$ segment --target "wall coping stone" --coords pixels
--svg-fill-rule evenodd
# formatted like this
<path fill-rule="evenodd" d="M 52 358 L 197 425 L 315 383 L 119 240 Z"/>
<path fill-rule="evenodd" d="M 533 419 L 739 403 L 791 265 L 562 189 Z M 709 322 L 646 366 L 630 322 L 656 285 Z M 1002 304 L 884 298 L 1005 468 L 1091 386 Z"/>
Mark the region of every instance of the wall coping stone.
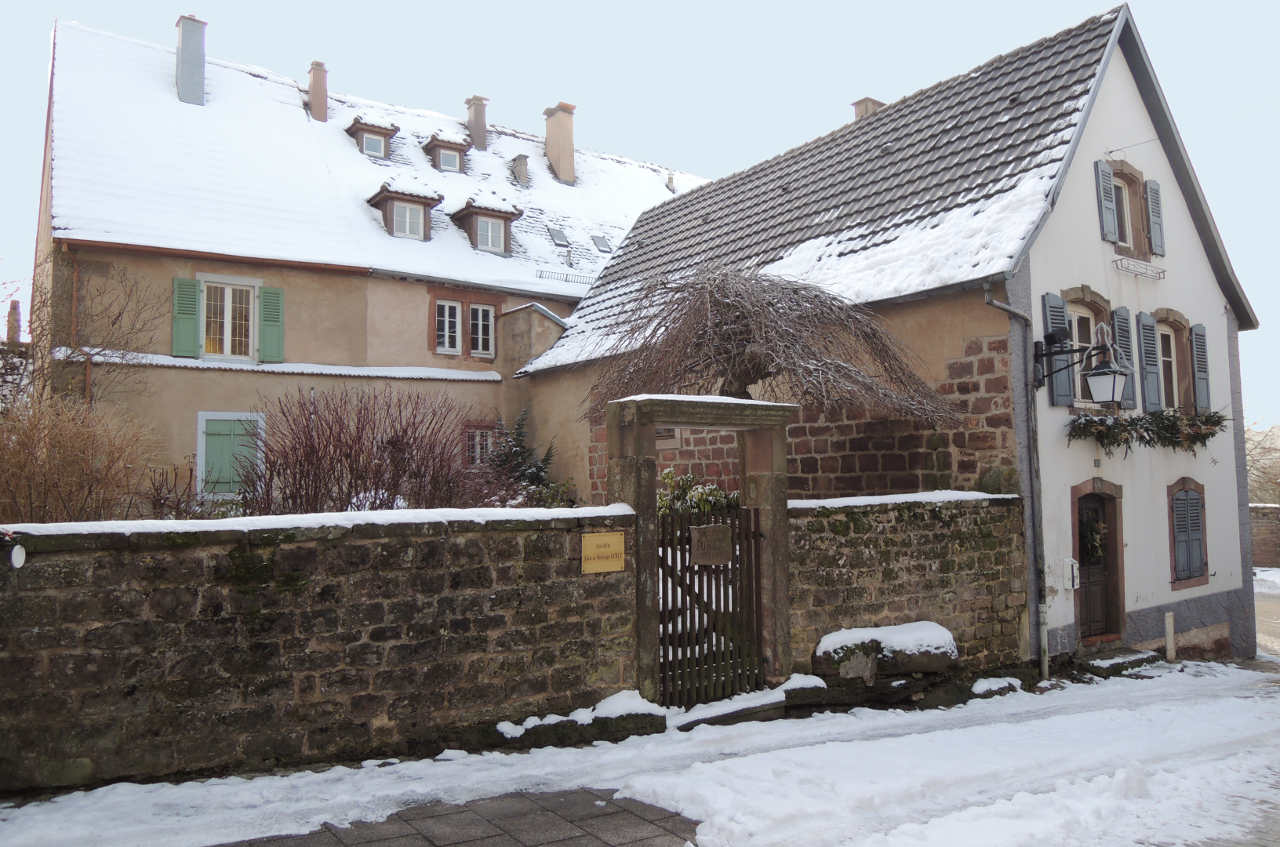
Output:
<path fill-rule="evenodd" d="M 1004 503 L 995 502 L 990 505 L 1012 505 L 1012 501 L 1020 501 L 1022 496 L 1014 494 L 989 494 L 984 492 L 941 490 L 904 494 L 847 497 L 824 499 L 793 499 L 788 501 L 788 513 L 793 514 L 810 514 L 815 512 L 914 503 L 937 505 L 953 505 L 978 501 L 1009 501 Z"/>

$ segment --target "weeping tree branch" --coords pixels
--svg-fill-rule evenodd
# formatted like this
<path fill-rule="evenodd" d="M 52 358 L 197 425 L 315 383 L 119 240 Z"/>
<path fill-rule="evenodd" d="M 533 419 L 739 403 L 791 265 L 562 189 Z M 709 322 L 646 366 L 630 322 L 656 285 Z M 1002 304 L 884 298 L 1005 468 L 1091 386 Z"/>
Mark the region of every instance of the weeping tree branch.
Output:
<path fill-rule="evenodd" d="M 911 357 L 871 311 L 816 287 L 761 274 L 710 267 L 682 279 L 654 278 L 639 283 L 634 308 L 613 328 L 616 338 L 592 391 L 594 412 L 610 400 L 640 393 L 694 393 L 746 398 L 754 396 L 748 389 L 755 386 L 755 399 L 796 402 L 828 410 L 855 404 L 885 414 L 939 423 L 956 419 L 953 409 L 911 368 Z"/>

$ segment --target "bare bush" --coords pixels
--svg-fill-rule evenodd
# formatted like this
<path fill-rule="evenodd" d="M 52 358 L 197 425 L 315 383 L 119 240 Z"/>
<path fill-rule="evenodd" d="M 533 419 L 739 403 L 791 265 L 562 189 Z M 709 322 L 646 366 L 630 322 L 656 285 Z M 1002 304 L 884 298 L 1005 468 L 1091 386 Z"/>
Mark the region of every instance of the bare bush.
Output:
<path fill-rule="evenodd" d="M 120 410 L 88 404 L 73 396 L 42 399 L 34 398 L 10 407 L 0 419 L 0 522 L 42 522 L 123 519 L 138 513 L 136 493 L 154 448 L 139 424 Z"/>
<path fill-rule="evenodd" d="M 653 278 L 640 282 L 636 301 L 650 306 L 631 310 L 614 329 L 616 339 L 593 390 L 593 412 L 610 400 L 640 393 L 678 392 L 748 398 L 751 386 L 758 386 L 758 399 L 796 401 L 826 410 L 855 405 L 898 416 L 937 422 L 953 420 L 956 413 L 912 368 L 908 354 L 871 311 L 814 286 L 749 272 L 708 267 L 685 279 Z"/>
<path fill-rule="evenodd" d="M 1256 503 L 1280 503 L 1280 427 L 1273 427 L 1267 430 L 1253 429 L 1246 430 L 1246 461 L 1250 501 Z"/>
<path fill-rule="evenodd" d="M 460 437 L 470 410 L 445 395 L 391 390 L 345 389 L 284 395 L 266 408 L 264 425 L 257 433 L 257 460 L 241 462 L 241 504 L 246 514 L 274 514 L 471 505 L 479 481 L 464 468 Z"/>

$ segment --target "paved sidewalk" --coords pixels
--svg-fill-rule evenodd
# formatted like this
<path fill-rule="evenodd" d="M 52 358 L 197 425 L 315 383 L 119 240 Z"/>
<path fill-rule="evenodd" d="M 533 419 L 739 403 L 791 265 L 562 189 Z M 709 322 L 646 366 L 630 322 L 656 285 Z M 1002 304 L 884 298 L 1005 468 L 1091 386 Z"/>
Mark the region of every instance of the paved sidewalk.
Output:
<path fill-rule="evenodd" d="M 343 847 L 356 844 L 374 847 L 528 847 L 535 844 L 550 847 L 680 847 L 693 840 L 696 823 L 669 811 L 632 800 L 613 797 L 613 790 L 584 789 L 575 791 L 546 793 L 514 793 L 458 805 L 438 803 L 407 808 L 378 823 L 359 823 L 343 828 L 328 825 L 307 835 L 270 837 L 226 844 L 219 847 Z"/>

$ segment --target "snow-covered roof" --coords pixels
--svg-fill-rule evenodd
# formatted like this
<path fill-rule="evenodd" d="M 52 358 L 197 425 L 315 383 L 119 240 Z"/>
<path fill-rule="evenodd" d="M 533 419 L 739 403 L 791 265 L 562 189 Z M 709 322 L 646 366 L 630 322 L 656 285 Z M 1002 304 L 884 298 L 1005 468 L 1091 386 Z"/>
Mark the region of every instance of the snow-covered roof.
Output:
<path fill-rule="evenodd" d="M 205 106 L 180 103 L 174 85 L 175 50 L 60 22 L 56 30 L 52 99 L 52 216 L 55 237 L 267 259 L 354 267 L 578 297 L 587 290 L 576 278 L 596 276 L 608 258 L 591 240 L 600 235 L 618 244 L 640 211 L 672 196 L 667 168 L 580 149 L 575 154 L 576 185 L 562 184 L 550 174 L 540 136 L 498 127 L 488 129 L 487 150 L 468 149 L 462 173 L 436 171 L 422 147 L 432 138 L 467 144 L 467 127 L 453 116 L 331 94 L 327 123 L 310 119 L 298 81 L 272 72 L 210 59 L 206 63 Z M 390 237 L 377 210 L 365 202 L 382 188 L 444 199 L 432 212 L 430 241 Z M 473 249 L 463 230 L 449 218 L 469 200 L 486 209 L 524 213 L 513 222 L 509 257 Z M 363 155 L 345 130 L 355 121 L 397 130 L 384 160 Z M 512 158 L 528 156 L 528 185 L 519 184 L 509 171 Z M 702 182 L 688 174 L 675 174 L 673 183 L 679 191 Z M 565 231 L 571 247 L 553 245 L 547 226 Z"/>
<path fill-rule="evenodd" d="M 620 318 L 637 308 L 636 291 L 642 279 L 655 276 L 677 277 L 705 265 L 739 267 L 817 284 L 857 302 L 874 302 L 977 279 L 1009 270 L 1048 208 L 1048 199 L 1083 117 L 1118 18 L 1115 10 L 905 98 L 793 150 L 672 199 L 642 214 L 603 274 L 577 308 L 562 339 L 523 371 L 533 372 L 589 360 L 610 352 Z"/>

